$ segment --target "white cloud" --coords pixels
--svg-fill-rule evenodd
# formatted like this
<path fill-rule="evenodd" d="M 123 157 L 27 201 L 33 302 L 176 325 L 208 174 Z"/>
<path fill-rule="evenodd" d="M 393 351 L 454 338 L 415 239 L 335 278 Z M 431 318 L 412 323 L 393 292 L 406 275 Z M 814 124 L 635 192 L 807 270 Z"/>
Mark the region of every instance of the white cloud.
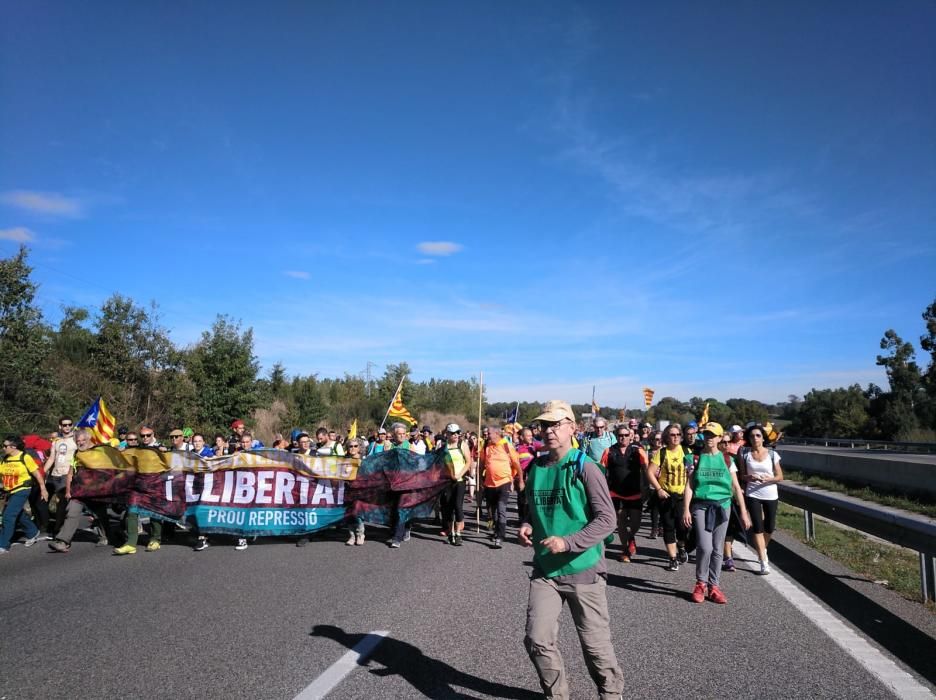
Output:
<path fill-rule="evenodd" d="M 5 204 L 34 213 L 49 216 L 68 218 L 80 218 L 83 214 L 83 205 L 79 199 L 55 193 L 23 190 L 13 190 L 5 192 L 0 196 L 0 200 Z"/>
<path fill-rule="evenodd" d="M 306 280 L 310 279 L 310 273 L 306 271 L 287 270 L 283 272 L 286 276 L 298 279 Z"/>
<path fill-rule="evenodd" d="M 460 244 L 447 241 L 426 241 L 418 244 L 417 249 L 424 254 L 432 256 L 448 256 L 461 251 L 464 247 Z"/>
<path fill-rule="evenodd" d="M 35 235 L 30 229 L 23 227 L 13 227 L 15 228 L 0 229 L 0 240 L 8 240 L 23 243 L 29 242 L 35 240 Z"/>

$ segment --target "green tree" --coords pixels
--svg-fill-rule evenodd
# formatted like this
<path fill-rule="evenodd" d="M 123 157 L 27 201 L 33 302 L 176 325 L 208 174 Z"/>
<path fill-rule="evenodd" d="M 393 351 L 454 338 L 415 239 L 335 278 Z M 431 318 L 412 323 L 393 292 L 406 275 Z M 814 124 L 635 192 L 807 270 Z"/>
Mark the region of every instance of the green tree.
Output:
<path fill-rule="evenodd" d="M 811 390 L 804 398 L 793 422 L 786 431 L 791 435 L 806 437 L 865 437 L 869 429 L 869 396 L 856 384 L 847 388 Z"/>
<path fill-rule="evenodd" d="M 914 407 L 915 399 L 920 398 L 922 386 L 922 377 L 915 359 L 915 352 L 912 344 L 903 341 L 894 330 L 890 329 L 885 332 L 879 347 L 890 352 L 885 355 L 877 355 L 876 365 L 885 367 L 890 386 L 890 392 L 882 396 L 873 409 L 882 434 L 888 439 L 899 439 L 913 432 L 918 427 Z"/>
<path fill-rule="evenodd" d="M 209 331 L 203 332 L 201 339 L 185 356 L 185 369 L 197 393 L 197 419 L 200 426 L 216 431 L 225 430 L 234 418 L 247 418 L 259 404 L 260 399 L 257 380 L 259 365 L 253 349 L 253 329 L 241 331 L 240 323 L 220 314 Z"/>
<path fill-rule="evenodd" d="M 930 353 L 930 360 L 922 379 L 923 395 L 918 403 L 917 414 L 921 424 L 931 430 L 936 431 L 936 299 L 924 311 L 922 315 L 925 325 L 925 332 L 920 338 L 920 347 L 926 352 Z"/>
<path fill-rule="evenodd" d="M 34 430 L 37 424 L 47 425 L 51 422 L 47 413 L 52 395 L 52 387 L 46 368 L 46 362 L 50 352 L 49 331 L 43 322 L 41 311 L 34 304 L 37 288 L 30 278 L 32 269 L 27 263 L 27 249 L 21 246 L 17 254 L 7 259 L 0 260 L 0 429 L 4 433 Z"/>

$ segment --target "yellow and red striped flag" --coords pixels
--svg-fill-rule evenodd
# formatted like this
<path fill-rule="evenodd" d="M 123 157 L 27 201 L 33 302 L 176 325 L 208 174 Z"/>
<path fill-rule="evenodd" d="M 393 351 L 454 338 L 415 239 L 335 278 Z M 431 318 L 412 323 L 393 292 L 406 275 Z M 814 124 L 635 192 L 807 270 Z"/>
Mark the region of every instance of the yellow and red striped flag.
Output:
<path fill-rule="evenodd" d="M 98 397 L 88 409 L 76 425 L 77 428 L 87 428 L 91 430 L 93 442 L 97 444 L 107 443 L 115 437 L 116 419 L 108 410 L 102 397 Z"/>
<path fill-rule="evenodd" d="M 706 402 L 702 415 L 699 420 L 698 426 L 701 431 L 705 425 L 709 422 L 709 404 L 710 403 Z"/>
<path fill-rule="evenodd" d="M 649 409 L 652 404 L 654 394 L 654 390 L 646 386 L 643 390 L 643 395 L 646 408 Z"/>
<path fill-rule="evenodd" d="M 395 418 L 399 418 L 410 423 L 412 425 L 416 425 L 417 421 L 404 406 L 402 400 L 402 384 L 396 394 L 391 404 L 388 414 L 388 416 Z"/>

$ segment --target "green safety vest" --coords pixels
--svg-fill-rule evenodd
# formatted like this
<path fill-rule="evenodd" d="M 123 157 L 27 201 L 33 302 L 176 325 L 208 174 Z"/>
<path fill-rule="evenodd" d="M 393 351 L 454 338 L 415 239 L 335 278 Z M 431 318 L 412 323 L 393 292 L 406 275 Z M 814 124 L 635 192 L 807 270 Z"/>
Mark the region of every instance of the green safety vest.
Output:
<path fill-rule="evenodd" d="M 545 577 L 550 578 L 583 572 L 594 567 L 603 555 L 603 541 L 578 553 L 566 552 L 554 554 L 538 543 L 548 536 L 563 536 L 575 533 L 587 525 L 590 519 L 590 510 L 585 489 L 577 463 L 579 450 L 571 449 L 560 464 L 547 466 L 539 459 L 534 460 L 529 468 L 525 485 L 534 549 L 534 561 Z"/>

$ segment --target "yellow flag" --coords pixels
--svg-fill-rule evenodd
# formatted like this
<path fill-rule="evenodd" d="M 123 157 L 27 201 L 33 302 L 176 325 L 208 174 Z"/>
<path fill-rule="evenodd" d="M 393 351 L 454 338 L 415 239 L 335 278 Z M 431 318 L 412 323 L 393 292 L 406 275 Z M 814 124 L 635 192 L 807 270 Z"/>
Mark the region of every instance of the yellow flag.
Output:
<path fill-rule="evenodd" d="M 348 435 L 348 439 L 352 440 L 357 437 L 358 422 L 355 418 L 349 430 Z"/>
<path fill-rule="evenodd" d="M 710 403 L 706 402 L 703 412 L 698 424 L 700 431 L 709 421 L 709 404 Z"/>

